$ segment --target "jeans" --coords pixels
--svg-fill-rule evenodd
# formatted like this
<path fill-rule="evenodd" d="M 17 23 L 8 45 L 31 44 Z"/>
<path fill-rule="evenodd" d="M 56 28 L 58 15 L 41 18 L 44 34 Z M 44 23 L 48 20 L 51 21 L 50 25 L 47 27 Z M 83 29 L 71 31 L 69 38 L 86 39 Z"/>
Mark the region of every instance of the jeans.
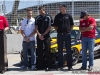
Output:
<path fill-rule="evenodd" d="M 31 65 L 34 65 L 35 61 L 35 53 L 34 55 L 35 51 L 35 41 L 31 41 L 29 42 L 23 41 L 23 51 L 24 55 L 23 58 L 24 56 L 24 61 L 23 62 L 24 66 L 28 66 L 28 49 L 30 45 L 31 55 Z"/>
<path fill-rule="evenodd" d="M 94 54 L 94 50 L 93 52 L 94 48 L 94 38 L 83 37 L 82 40 L 82 65 L 85 69 L 87 66 L 87 50 L 89 50 L 89 67 L 92 66 L 93 66 Z"/>
<path fill-rule="evenodd" d="M 34 56 L 35 56 L 34 63 L 36 66 L 36 51 L 35 49 Z"/>
<path fill-rule="evenodd" d="M 67 54 L 67 58 L 66 56 L 67 60 L 68 68 L 72 68 L 72 57 L 71 44 L 71 38 L 70 34 L 65 34 L 65 35 L 58 33 L 57 37 L 58 45 L 58 68 L 64 67 L 63 66 L 63 45 L 65 41 L 66 52 Z"/>

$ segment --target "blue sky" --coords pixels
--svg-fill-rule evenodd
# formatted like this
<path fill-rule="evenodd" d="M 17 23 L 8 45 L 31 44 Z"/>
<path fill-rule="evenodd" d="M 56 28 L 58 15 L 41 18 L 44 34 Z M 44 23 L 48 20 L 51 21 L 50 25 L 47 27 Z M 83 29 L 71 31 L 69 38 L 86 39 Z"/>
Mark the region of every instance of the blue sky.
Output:
<path fill-rule="evenodd" d="M 39 2 L 37 1 L 41 1 L 40 2 L 40 4 L 45 3 L 47 3 L 56 2 L 52 0 L 47 1 L 49 0 L 43 0 L 45 1 L 39 0 L 27 0 L 28 1 L 24 0 L 20 0 L 19 8 L 17 9 L 20 9 L 32 6 L 37 5 L 39 4 Z M 7 0 L 5 1 L 6 9 L 7 14 L 8 13 L 12 11 L 12 7 L 13 7 L 14 0 Z M 58 0 L 60 1 L 62 0 Z"/>

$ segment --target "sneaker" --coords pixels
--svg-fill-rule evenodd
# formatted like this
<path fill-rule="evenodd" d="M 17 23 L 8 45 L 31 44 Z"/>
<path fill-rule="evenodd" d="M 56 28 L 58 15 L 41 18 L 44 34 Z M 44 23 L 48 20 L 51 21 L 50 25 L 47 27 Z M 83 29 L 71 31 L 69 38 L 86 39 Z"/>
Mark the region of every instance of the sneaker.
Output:
<path fill-rule="evenodd" d="M 31 66 L 31 70 L 34 70 L 35 68 L 35 66 Z"/>
<path fill-rule="evenodd" d="M 82 67 L 78 69 L 82 70 L 86 70 L 87 69 L 82 66 Z"/>
<path fill-rule="evenodd" d="M 22 64 L 21 69 L 27 69 L 27 67 L 23 65 Z"/>
<path fill-rule="evenodd" d="M 93 70 L 93 66 L 90 66 L 88 69 L 88 71 L 92 71 Z"/>

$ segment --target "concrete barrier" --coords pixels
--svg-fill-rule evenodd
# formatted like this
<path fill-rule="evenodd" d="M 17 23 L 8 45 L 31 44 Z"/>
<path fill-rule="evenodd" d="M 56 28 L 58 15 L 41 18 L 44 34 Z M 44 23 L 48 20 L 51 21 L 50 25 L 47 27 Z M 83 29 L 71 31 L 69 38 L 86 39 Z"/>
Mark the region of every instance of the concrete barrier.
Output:
<path fill-rule="evenodd" d="M 22 42 L 23 38 L 21 34 L 6 34 L 7 36 L 7 53 L 20 53 L 20 52 L 22 49 Z"/>

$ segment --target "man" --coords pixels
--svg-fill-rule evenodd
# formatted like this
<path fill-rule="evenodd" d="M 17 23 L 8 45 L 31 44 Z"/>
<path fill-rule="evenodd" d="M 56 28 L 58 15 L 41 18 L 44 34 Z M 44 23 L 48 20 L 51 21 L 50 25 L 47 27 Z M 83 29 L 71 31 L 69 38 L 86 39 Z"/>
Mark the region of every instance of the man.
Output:
<path fill-rule="evenodd" d="M 51 15 L 50 17 L 47 13 L 46 15 L 45 9 L 42 5 L 41 7 L 40 5 L 39 10 L 40 15 L 37 16 L 35 22 L 36 27 L 37 31 L 37 41 L 38 55 L 37 54 L 38 58 L 38 66 L 39 64 L 38 69 L 43 69 L 44 66 L 42 65 L 44 65 L 43 61 L 44 63 L 43 58 L 44 60 L 43 55 L 43 51 L 44 53 L 43 48 L 45 51 L 46 57 L 46 61 L 47 65 L 45 70 L 48 71 L 50 70 L 51 63 L 51 59 L 50 46 L 50 39 L 51 41 L 49 33 L 51 28 Z"/>
<path fill-rule="evenodd" d="M 62 70 L 63 66 L 63 43 L 65 43 L 66 50 L 67 54 L 67 58 L 68 70 L 72 70 L 72 59 L 71 44 L 71 38 L 70 33 L 73 28 L 74 23 L 73 22 L 72 16 L 69 14 L 65 12 L 67 12 L 66 7 L 66 5 L 64 4 L 60 4 L 59 8 L 60 12 L 60 13 L 56 15 L 54 21 L 54 25 L 53 25 L 58 34 L 57 34 L 58 48 L 58 58 L 59 56 L 58 61 L 58 70 Z"/>
<path fill-rule="evenodd" d="M 82 70 L 86 70 L 87 66 L 87 48 L 89 51 L 89 67 L 88 65 L 89 69 L 87 70 L 91 71 L 93 68 L 94 53 L 93 49 L 94 51 L 94 46 L 95 34 L 96 26 L 96 22 L 94 18 L 90 17 L 87 11 L 82 11 L 80 17 L 81 18 L 80 22 L 80 26 L 78 27 L 80 27 L 80 31 L 82 34 L 82 67 L 81 68 Z"/>
<path fill-rule="evenodd" d="M 3 16 L 0 15 L 0 29 L 6 31 L 10 28 L 9 27 L 7 19 Z"/>
<path fill-rule="evenodd" d="M 33 13 L 31 8 L 28 8 L 27 11 L 27 18 L 22 21 L 21 29 L 21 33 L 23 37 L 23 48 L 24 56 L 24 60 L 23 64 L 21 68 L 23 69 L 27 69 L 28 65 L 28 57 L 27 59 L 28 51 L 28 45 L 31 51 L 31 70 L 34 70 L 35 66 L 34 67 L 35 57 L 34 53 L 35 51 L 35 32 L 36 34 L 35 25 L 35 20 L 36 19 L 32 18 L 32 13 Z"/>

